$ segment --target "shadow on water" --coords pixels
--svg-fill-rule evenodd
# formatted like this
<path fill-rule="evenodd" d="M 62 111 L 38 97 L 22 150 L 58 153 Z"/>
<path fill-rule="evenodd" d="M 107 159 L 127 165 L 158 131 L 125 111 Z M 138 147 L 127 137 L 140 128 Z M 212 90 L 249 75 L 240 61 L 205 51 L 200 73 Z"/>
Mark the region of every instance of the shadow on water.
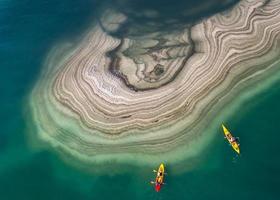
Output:
<path fill-rule="evenodd" d="M 204 18 L 212 15 L 216 13 L 224 10 L 229 9 L 240 0 L 197 0 L 152 0 L 154 1 L 146 0 L 112 0 L 114 1 L 109 1 L 108 6 L 121 12 L 128 16 L 128 19 L 123 28 L 119 30 L 119 32 L 115 33 L 115 36 L 122 37 L 128 35 L 133 36 L 137 36 L 154 32 L 169 33 L 173 31 L 181 30 L 185 28 L 191 24 L 195 23 Z"/>

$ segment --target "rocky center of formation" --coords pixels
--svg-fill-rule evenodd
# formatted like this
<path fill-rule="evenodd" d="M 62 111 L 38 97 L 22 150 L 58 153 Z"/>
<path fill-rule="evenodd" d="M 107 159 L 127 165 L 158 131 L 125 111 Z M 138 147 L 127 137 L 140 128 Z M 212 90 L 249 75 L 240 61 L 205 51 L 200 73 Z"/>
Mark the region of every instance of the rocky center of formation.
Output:
<path fill-rule="evenodd" d="M 189 29 L 178 34 L 160 35 L 158 32 L 144 37 L 138 37 L 130 40 L 128 39 L 123 39 L 119 47 L 110 54 L 112 59 L 110 67 L 111 72 L 125 81 L 127 86 L 136 91 L 140 90 L 142 91 L 150 89 L 155 89 L 173 81 L 183 68 L 190 57 L 193 53 L 194 46 L 190 36 Z"/>

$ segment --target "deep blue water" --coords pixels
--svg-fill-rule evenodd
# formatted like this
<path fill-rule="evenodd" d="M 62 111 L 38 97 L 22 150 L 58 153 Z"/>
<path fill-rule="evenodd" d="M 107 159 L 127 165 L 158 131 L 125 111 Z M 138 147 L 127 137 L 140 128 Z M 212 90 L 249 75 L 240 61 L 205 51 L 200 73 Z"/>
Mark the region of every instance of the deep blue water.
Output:
<path fill-rule="evenodd" d="M 204 153 L 208 157 L 197 168 L 182 175 L 175 175 L 171 168 L 166 167 L 169 173 L 166 180 L 167 184 L 158 195 L 148 183 L 154 176 L 149 170 L 127 173 L 113 176 L 88 174 L 65 164 L 56 154 L 45 151 L 36 151 L 29 146 L 26 137 L 26 126 L 28 118 L 26 119 L 26 108 L 27 98 L 40 72 L 44 59 L 53 45 L 66 38 L 73 38 L 81 33 L 95 18 L 102 3 L 91 0 L 78 1 L 74 0 L 44 0 L 38 1 L 32 0 L 1 0 L 0 5 L 0 62 L 1 66 L 0 81 L 1 98 L 0 103 L 0 199 L 6 200 L 15 199 L 68 199 L 136 199 L 191 199 L 195 200 L 212 199 L 237 199 L 241 200 L 256 199 L 262 199 L 271 200 L 278 199 L 280 180 L 279 135 L 280 125 L 278 116 L 280 112 L 280 87 L 276 85 L 256 97 L 258 103 L 254 103 L 240 116 L 236 114 L 230 120 L 230 129 L 240 136 L 242 144 L 242 156 L 238 159 L 221 137 L 217 134 L 215 141 Z M 120 2 L 119 6 L 123 6 Z"/>

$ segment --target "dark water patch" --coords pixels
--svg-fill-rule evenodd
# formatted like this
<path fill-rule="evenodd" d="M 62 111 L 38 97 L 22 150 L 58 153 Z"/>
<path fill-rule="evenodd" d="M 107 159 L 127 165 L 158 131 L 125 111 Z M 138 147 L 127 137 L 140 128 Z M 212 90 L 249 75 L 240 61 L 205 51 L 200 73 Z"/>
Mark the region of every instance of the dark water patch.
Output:
<path fill-rule="evenodd" d="M 7 75 L 3 81 L 6 88 L 9 88 L 10 95 L 21 95 L 27 91 L 19 89 L 26 86 L 26 82 L 32 80 L 34 76 L 40 68 L 43 60 L 50 49 L 56 42 L 68 37 L 78 35 L 90 22 L 94 14 L 94 11 L 97 3 L 91 0 L 81 1 L 70 0 L 66 2 L 62 1 L 48 0 L 50 1 L 36 1 L 25 0 L 21 1 L 8 1 L 8 3 L 2 11 L 0 20 L 1 24 L 0 31 L 1 58 L 2 64 L 2 75 Z M 10 89 L 15 89 L 18 91 L 13 91 Z M 17 85 L 17 87 L 13 87 L 13 85 Z"/>
<path fill-rule="evenodd" d="M 111 6 L 116 9 L 128 16 L 128 20 L 126 26 L 124 26 L 125 31 L 121 31 L 121 33 L 145 34 L 151 32 L 157 31 L 166 32 L 170 32 L 184 28 L 189 24 L 195 23 L 204 18 L 212 15 L 216 13 L 230 8 L 240 0 L 175 0 L 152 0 L 154 1 L 146 0 L 115 0 L 117 1 L 112 1 Z"/>

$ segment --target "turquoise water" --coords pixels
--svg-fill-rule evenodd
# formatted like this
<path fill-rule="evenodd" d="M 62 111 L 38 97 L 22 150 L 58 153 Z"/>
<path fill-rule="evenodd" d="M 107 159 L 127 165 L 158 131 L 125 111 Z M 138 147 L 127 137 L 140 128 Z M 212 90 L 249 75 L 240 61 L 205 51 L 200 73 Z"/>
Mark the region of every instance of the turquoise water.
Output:
<path fill-rule="evenodd" d="M 227 122 L 229 129 L 241 138 L 242 155 L 238 159 L 221 135 L 217 133 L 212 144 L 203 152 L 205 158 L 193 169 L 178 176 L 173 168 L 167 167 L 168 175 L 166 179 L 167 184 L 160 193 L 155 193 L 149 182 L 154 178 L 151 169 L 139 169 L 118 175 L 100 175 L 87 173 L 69 166 L 62 161 L 56 154 L 45 151 L 34 150 L 28 143 L 26 135 L 26 103 L 28 95 L 39 74 L 42 63 L 49 50 L 56 42 L 79 35 L 95 17 L 99 4 L 91 0 L 75 1 L 77 0 L 59 1 L 52 0 L 44 1 L 35 1 L 25 0 L 19 1 L 5 0 L 0 2 L 0 60 L 1 64 L 0 83 L 1 94 L 0 105 L 0 121 L 1 125 L 0 138 L 0 199 L 6 200 L 15 199 L 69 199 L 148 199 L 191 199 L 195 200 L 212 199 L 237 199 L 241 200 L 254 199 L 264 199 L 269 200 L 279 199 L 280 171 L 280 156 L 279 134 L 280 126 L 279 120 L 280 107 L 278 103 L 280 98 L 280 85 L 276 85 L 258 95 L 252 101 L 245 104 L 242 111 L 238 111 Z"/>

